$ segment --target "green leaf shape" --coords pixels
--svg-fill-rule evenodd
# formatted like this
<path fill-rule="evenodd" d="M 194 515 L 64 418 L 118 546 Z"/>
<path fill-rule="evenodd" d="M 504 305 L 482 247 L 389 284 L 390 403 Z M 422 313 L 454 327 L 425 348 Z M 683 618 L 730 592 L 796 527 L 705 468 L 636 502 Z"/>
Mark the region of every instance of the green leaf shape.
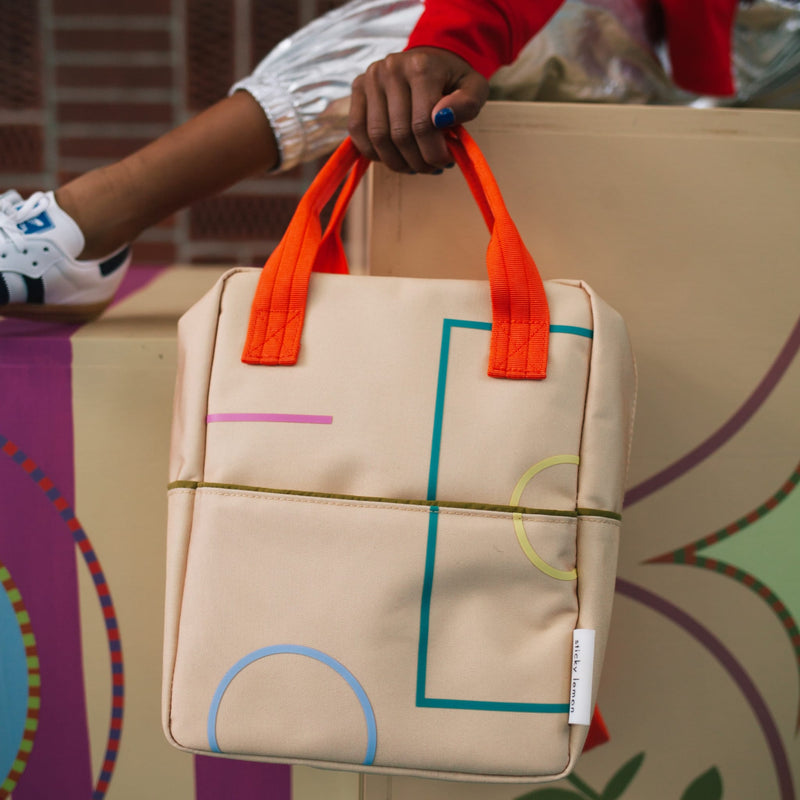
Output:
<path fill-rule="evenodd" d="M 601 800 L 617 800 L 625 791 L 635 776 L 641 766 L 645 756 L 644 751 L 635 756 L 627 762 L 614 774 L 605 787 L 600 796 Z"/>
<path fill-rule="evenodd" d="M 538 789 L 514 799 L 517 800 L 585 800 L 585 796 L 571 790 L 554 787 L 547 787 L 549 788 Z"/>
<path fill-rule="evenodd" d="M 723 789 L 721 775 L 716 767 L 712 767 L 692 782 L 682 795 L 681 800 L 720 800 L 723 795 Z"/>

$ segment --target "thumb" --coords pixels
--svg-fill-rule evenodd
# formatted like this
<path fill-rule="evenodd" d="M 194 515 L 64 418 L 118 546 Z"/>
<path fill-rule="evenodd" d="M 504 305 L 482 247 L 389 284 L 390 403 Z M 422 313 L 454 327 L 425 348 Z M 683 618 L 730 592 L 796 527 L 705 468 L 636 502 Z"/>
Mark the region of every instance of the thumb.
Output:
<path fill-rule="evenodd" d="M 441 129 L 470 121 L 477 116 L 488 98 L 489 92 L 488 82 L 480 73 L 473 71 L 462 78 L 453 91 L 441 98 L 432 109 L 431 118 L 435 127 Z"/>

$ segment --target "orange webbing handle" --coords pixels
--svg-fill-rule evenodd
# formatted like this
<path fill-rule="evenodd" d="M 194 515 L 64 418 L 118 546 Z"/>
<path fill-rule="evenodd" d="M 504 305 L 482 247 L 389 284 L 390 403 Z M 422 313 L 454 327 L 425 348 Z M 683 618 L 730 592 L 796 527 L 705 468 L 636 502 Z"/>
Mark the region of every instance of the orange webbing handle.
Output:
<path fill-rule="evenodd" d="M 482 153 L 473 138 L 461 127 L 450 140 L 450 148 L 477 202 L 491 233 L 486 259 L 490 285 L 493 321 L 488 374 L 493 377 L 539 379 L 546 377 L 549 336 L 549 310 L 543 284 L 535 263 L 508 212 L 495 179 Z"/>
<path fill-rule="evenodd" d="M 311 270 L 341 272 L 347 271 L 339 233 L 346 205 L 368 164 L 348 138 L 332 155 L 301 200 L 283 239 L 264 267 L 254 297 L 242 361 L 249 364 L 288 365 L 296 363 L 299 351 Z M 488 374 L 493 377 L 524 379 L 545 378 L 549 335 L 549 313 L 543 285 L 537 269 L 508 213 L 493 175 L 474 141 L 461 127 L 452 132 L 449 144 L 487 223 L 491 234 L 487 257 L 493 317 Z M 353 166 L 356 165 L 339 197 L 324 239 L 319 220 L 320 212 Z"/>
<path fill-rule="evenodd" d="M 290 365 L 296 363 L 300 346 L 310 274 L 315 265 L 322 243 L 320 213 L 349 171 L 360 157 L 355 145 L 347 138 L 325 164 L 301 199 L 283 238 L 263 268 L 252 304 L 242 361 L 251 364 L 275 365 L 279 364 Z M 337 259 L 340 267 L 345 255 L 341 254 Z M 335 248 L 335 242 L 327 248 Z"/>
<path fill-rule="evenodd" d="M 349 269 L 341 237 L 341 232 L 347 208 L 354 193 L 370 164 L 369 160 L 360 157 L 355 166 L 350 172 L 335 204 L 312 271 L 342 274 L 349 274 Z"/>

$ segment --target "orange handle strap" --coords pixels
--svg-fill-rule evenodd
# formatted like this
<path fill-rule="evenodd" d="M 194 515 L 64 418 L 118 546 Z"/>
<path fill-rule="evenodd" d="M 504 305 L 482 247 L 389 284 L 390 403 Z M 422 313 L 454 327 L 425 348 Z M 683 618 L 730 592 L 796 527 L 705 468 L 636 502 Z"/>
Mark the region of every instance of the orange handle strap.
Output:
<path fill-rule="evenodd" d="M 359 158 L 355 166 L 350 172 L 335 204 L 316 259 L 314 264 L 313 271 L 330 273 L 349 274 L 349 269 L 341 237 L 341 231 L 347 209 L 354 193 L 370 164 L 369 159 Z"/>
<path fill-rule="evenodd" d="M 353 143 L 348 138 L 329 159 L 303 197 L 281 243 L 268 260 L 262 272 L 253 302 L 242 361 L 249 364 L 288 365 L 296 363 L 299 351 L 311 270 L 347 272 L 340 236 L 341 223 L 348 203 L 369 162 L 359 155 Z M 485 219 L 491 234 L 487 258 L 493 317 L 488 374 L 493 377 L 524 379 L 545 378 L 549 335 L 549 313 L 543 285 L 537 269 L 508 213 L 493 175 L 475 142 L 461 127 L 454 131 L 449 144 Z M 337 202 L 326 235 L 322 236 L 318 214 L 355 164 Z"/>
<path fill-rule="evenodd" d="M 304 319 L 309 277 L 317 259 L 322 240 L 320 213 L 359 157 L 354 144 L 347 138 L 322 168 L 301 200 L 282 240 L 267 261 L 262 271 L 253 301 L 242 359 L 245 363 L 271 365 L 296 363 Z"/>
<path fill-rule="evenodd" d="M 487 265 L 491 294 L 493 322 L 488 374 L 493 377 L 540 379 L 546 377 L 549 336 L 549 311 L 544 288 L 538 269 L 509 214 L 496 181 L 482 153 L 472 137 L 461 127 L 450 142 L 450 148 L 486 220 L 491 236 L 487 252 Z"/>

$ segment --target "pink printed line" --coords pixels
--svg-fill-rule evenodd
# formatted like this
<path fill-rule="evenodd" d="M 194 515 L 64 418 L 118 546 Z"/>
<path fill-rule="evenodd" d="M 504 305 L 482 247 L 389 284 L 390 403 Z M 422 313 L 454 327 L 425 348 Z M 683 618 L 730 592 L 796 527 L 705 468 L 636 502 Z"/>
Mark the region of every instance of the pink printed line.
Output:
<path fill-rule="evenodd" d="M 239 422 L 246 421 L 269 422 L 304 423 L 307 424 L 331 424 L 333 420 L 333 416 L 319 415 L 289 414 L 268 413 L 220 413 L 216 414 L 208 414 L 206 419 L 207 423 L 218 422 Z"/>

